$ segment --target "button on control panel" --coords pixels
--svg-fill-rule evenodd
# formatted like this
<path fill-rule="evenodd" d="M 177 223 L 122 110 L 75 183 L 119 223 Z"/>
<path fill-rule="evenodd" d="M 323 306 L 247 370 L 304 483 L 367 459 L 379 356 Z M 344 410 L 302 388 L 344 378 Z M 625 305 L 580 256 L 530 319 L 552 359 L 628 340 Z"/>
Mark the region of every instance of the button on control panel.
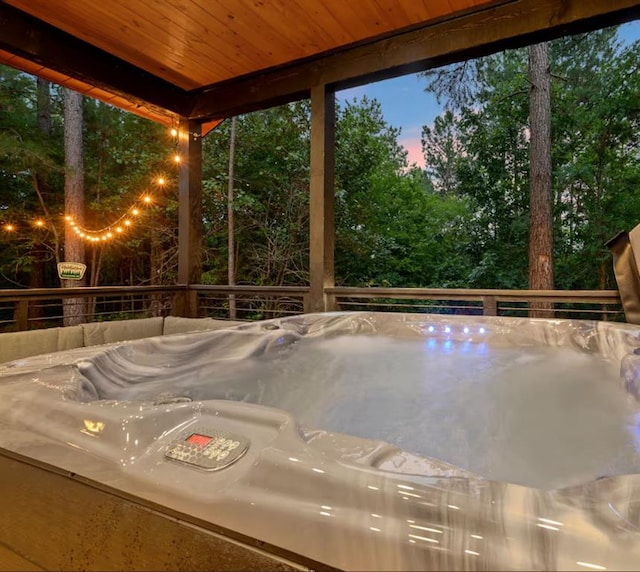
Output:
<path fill-rule="evenodd" d="M 181 432 L 180 436 L 170 444 L 164 456 L 169 460 L 182 463 L 206 470 L 213 471 L 224 469 L 232 464 L 245 454 L 249 447 L 250 441 L 242 436 L 206 427 L 199 427 Z"/>

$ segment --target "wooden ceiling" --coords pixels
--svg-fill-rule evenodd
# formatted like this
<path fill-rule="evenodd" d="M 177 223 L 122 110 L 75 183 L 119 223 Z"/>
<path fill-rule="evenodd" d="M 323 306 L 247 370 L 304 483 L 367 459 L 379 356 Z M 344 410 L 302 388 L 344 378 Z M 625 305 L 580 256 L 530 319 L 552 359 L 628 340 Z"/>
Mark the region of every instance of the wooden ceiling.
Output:
<path fill-rule="evenodd" d="M 307 96 L 310 85 L 319 82 L 347 85 L 430 67 L 501 48 L 502 43 L 531 37 L 540 32 L 569 33 L 638 17 L 638 2 L 631 0 L 119 0 L 0 0 L 0 62 L 47 78 L 163 123 L 174 122 L 179 115 L 207 120 Z"/>
<path fill-rule="evenodd" d="M 190 90 L 312 56 L 396 30 L 483 4 L 489 0 L 278 0 L 6 0 L 9 4 L 183 89 Z"/>

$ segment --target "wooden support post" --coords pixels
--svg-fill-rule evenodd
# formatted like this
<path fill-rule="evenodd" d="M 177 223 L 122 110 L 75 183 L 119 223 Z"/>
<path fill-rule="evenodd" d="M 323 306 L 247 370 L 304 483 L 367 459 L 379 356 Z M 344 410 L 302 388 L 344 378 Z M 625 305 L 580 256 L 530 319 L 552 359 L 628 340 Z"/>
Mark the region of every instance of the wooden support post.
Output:
<path fill-rule="evenodd" d="M 202 219 L 202 154 L 201 125 L 184 118 L 180 122 L 178 136 L 179 140 L 178 153 L 180 157 L 179 176 L 179 241 L 178 264 L 178 283 L 188 285 L 201 283 Z M 187 290 L 176 305 L 174 313 L 184 317 L 198 317 L 197 293 Z"/>
<path fill-rule="evenodd" d="M 311 141 L 310 164 L 310 284 L 308 311 L 315 312 L 329 311 L 333 309 L 332 300 L 325 295 L 325 288 L 334 286 L 334 250 L 335 236 L 334 213 L 334 157 L 335 135 L 335 92 L 324 84 L 311 88 Z"/>
<path fill-rule="evenodd" d="M 14 314 L 14 319 L 15 323 L 16 331 L 24 331 L 29 329 L 28 320 L 29 300 L 21 300 L 16 303 Z"/>
<path fill-rule="evenodd" d="M 483 306 L 483 315 L 488 316 L 497 316 L 497 299 L 493 296 L 482 296 Z"/>

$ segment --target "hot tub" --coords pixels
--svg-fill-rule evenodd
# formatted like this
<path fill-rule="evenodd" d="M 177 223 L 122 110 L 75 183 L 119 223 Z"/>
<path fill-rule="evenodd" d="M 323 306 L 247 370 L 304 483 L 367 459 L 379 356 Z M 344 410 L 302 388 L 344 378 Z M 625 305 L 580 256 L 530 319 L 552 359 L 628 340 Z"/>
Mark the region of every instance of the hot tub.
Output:
<path fill-rule="evenodd" d="M 363 313 L 334 313 L 302 316 L 249 324 L 221 331 L 166 336 L 35 357 L 0 366 L 0 445 L 7 453 L 66 471 L 69 476 L 151 504 L 157 509 L 213 529 L 230 542 L 248 542 L 292 565 L 362 570 L 488 569 L 635 570 L 640 564 L 640 409 L 637 399 L 639 328 L 603 322 Z"/>

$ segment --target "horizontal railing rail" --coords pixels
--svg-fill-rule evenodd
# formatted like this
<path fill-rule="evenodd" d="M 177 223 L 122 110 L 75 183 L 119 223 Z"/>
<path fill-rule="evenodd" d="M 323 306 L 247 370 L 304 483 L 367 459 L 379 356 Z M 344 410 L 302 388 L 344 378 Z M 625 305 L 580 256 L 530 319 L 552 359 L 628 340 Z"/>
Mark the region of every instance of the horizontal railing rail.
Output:
<path fill-rule="evenodd" d="M 191 310 L 193 316 L 246 320 L 288 316 L 309 311 L 309 288 L 305 286 L 189 285 L 176 285 L 83 287 L 69 288 L 8 289 L 0 290 L 0 331 L 21 330 L 64 325 L 63 305 L 81 301 L 85 310 L 80 319 L 85 322 L 166 315 L 185 315 L 185 296 L 195 297 L 195 311 Z M 325 289 L 328 302 L 328 309 L 463 314 L 480 314 L 498 316 L 526 316 L 535 304 L 545 303 L 550 317 L 624 320 L 619 294 L 614 290 L 537 290 L 414 288 L 370 288 L 334 287 Z"/>
<path fill-rule="evenodd" d="M 167 315 L 175 308 L 177 295 L 188 293 L 187 285 L 152 285 L 135 287 L 123 286 L 20 289 L 0 289 L 0 331 L 17 331 L 66 325 L 64 315 L 64 306 L 73 307 L 74 319 L 75 323 Z"/>
<path fill-rule="evenodd" d="M 132 292 L 148 294 L 150 293 L 188 291 L 188 285 L 151 285 L 149 286 L 115 286 L 93 287 L 55 288 L 11 289 L 0 289 L 0 301 L 43 300 L 41 299 L 63 298 L 83 298 L 101 296 L 110 297 L 123 294 L 131 294 Z"/>
<path fill-rule="evenodd" d="M 325 289 L 326 294 L 335 299 L 335 307 L 342 310 L 357 309 L 367 309 L 379 311 L 400 311 L 481 314 L 489 316 L 510 315 L 527 315 L 535 304 L 546 304 L 546 312 L 549 317 L 563 317 L 624 320 L 624 316 L 618 291 L 612 290 L 523 290 L 498 289 L 454 289 L 432 288 L 370 288 L 334 287 Z"/>
<path fill-rule="evenodd" d="M 303 313 L 308 311 L 309 305 L 308 301 L 309 287 L 301 286 L 282 286 L 214 285 L 190 285 L 190 290 L 195 291 L 198 297 L 199 316 L 227 319 L 250 320 L 267 319 Z"/>

